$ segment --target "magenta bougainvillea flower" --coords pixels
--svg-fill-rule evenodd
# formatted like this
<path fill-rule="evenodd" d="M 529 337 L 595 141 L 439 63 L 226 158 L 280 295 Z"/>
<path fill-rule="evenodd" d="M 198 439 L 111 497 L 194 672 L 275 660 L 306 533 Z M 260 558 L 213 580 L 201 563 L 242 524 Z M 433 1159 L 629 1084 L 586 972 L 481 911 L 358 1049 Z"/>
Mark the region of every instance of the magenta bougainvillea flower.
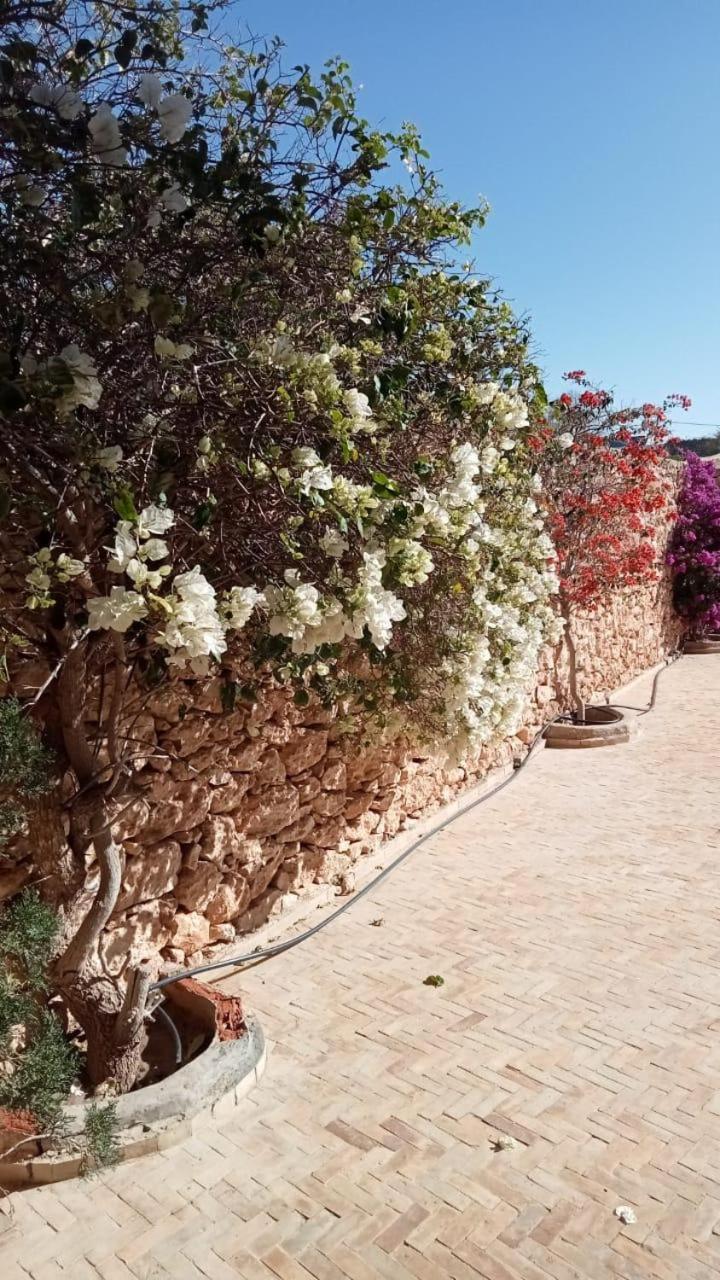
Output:
<path fill-rule="evenodd" d="M 687 453 L 682 482 L 678 498 L 678 515 L 666 559 L 674 574 L 674 598 L 677 611 L 686 620 L 694 634 L 720 629 L 720 485 L 714 461 L 702 459 L 693 453 Z"/>

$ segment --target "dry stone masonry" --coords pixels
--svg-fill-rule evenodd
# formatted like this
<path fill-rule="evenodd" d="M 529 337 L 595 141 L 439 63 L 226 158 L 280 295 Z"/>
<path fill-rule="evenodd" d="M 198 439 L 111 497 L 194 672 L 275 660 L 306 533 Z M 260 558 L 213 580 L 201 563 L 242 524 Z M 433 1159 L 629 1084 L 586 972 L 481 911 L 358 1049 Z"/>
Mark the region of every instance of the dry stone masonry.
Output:
<path fill-rule="evenodd" d="M 119 813 L 113 831 L 127 854 L 122 893 L 105 938 L 105 960 L 114 970 L 119 963 L 160 954 L 167 965 L 180 965 L 216 954 L 239 934 L 249 933 L 282 908 L 289 895 L 302 896 L 319 883 L 343 884 L 352 865 L 417 818 L 445 804 L 495 766 L 522 754 L 538 726 L 568 702 L 566 662 L 562 651 L 546 651 L 519 734 L 481 751 L 460 766 L 439 752 L 417 751 L 401 738 L 379 744 L 349 735 L 332 713 L 318 706 L 297 707 L 285 691 L 273 687 L 253 705 L 224 710 L 220 680 L 178 680 L 153 694 L 139 693 L 126 734 L 135 744 L 136 799 Z M 617 597 L 609 609 L 574 620 L 581 690 L 586 698 L 606 693 L 664 657 L 679 642 L 667 582 Z M 31 875 L 30 863 L 15 860 L 0 867 L 0 893 L 11 894 Z"/>

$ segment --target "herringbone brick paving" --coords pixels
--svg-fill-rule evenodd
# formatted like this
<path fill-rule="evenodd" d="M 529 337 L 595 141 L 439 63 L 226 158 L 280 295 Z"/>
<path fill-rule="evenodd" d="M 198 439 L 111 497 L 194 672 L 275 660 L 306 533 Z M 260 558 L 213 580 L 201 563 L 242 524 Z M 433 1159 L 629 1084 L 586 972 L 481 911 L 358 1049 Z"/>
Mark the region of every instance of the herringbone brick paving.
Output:
<path fill-rule="evenodd" d="M 435 837 L 380 889 L 308 944 L 226 984 L 245 993 L 273 1042 L 262 1085 L 233 1114 L 177 1149 L 123 1166 L 92 1183 L 72 1182 L 13 1196 L 0 1243 L 3 1278 L 98 1280 L 387 1280 L 706 1280 L 720 1273 L 720 904 L 717 780 L 720 761 L 720 660 L 688 657 L 664 675 L 657 708 L 628 747 L 592 752 L 543 752 L 511 788 Z M 625 1226 L 612 1213 L 621 1203 L 634 1207 L 638 1222 Z M 442 989 L 422 985 L 430 972 L 445 977 Z M 493 1149 L 500 1134 L 515 1139 L 514 1149 Z M 642 700 L 650 684 L 635 685 L 632 700 Z"/>

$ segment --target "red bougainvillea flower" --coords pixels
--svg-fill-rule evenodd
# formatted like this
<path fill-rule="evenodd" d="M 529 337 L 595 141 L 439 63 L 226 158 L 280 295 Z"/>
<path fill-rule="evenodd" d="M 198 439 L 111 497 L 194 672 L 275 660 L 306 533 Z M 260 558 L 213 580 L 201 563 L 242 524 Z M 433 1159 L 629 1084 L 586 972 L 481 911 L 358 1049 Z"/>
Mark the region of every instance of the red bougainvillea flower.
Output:
<path fill-rule="evenodd" d="M 669 439 L 667 416 L 670 407 L 685 407 L 688 397 L 674 396 L 660 405 L 648 402 L 638 407 L 615 409 L 611 392 L 591 386 L 583 370 L 575 370 L 564 376 L 584 389 L 572 395 L 565 392 L 550 407 L 547 430 L 533 435 L 549 525 L 557 550 L 563 606 L 594 610 L 616 590 L 650 582 L 663 571 L 663 550 L 659 545 L 657 521 L 668 508 L 674 487 L 667 447 Z"/>

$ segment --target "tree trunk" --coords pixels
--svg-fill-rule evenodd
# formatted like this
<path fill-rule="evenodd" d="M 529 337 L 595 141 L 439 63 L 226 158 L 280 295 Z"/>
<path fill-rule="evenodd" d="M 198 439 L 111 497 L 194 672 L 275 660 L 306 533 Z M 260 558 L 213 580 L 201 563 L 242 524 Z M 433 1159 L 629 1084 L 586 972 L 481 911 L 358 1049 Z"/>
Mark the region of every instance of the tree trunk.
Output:
<path fill-rule="evenodd" d="M 577 674 L 577 651 L 572 628 L 572 617 L 569 604 L 563 592 L 560 593 L 561 611 L 565 623 L 564 634 L 564 642 L 567 650 L 568 658 L 569 694 L 578 719 L 581 723 L 585 718 L 585 703 L 579 691 Z"/>
<path fill-rule="evenodd" d="M 55 966 L 55 986 L 87 1036 L 87 1071 L 93 1086 L 105 1085 L 120 1093 L 131 1088 L 137 1076 L 145 1035 L 143 1024 L 151 976 L 145 966 L 127 971 L 127 986 L 123 992 L 122 978 L 109 973 L 103 963 L 100 950 L 101 936 L 116 905 L 121 887 L 123 859 L 121 850 L 113 838 L 109 783 L 95 777 L 96 761 L 86 735 L 84 716 L 86 680 L 86 658 L 84 646 L 77 646 L 69 653 L 57 683 L 63 736 L 67 753 L 81 789 L 80 804 L 87 841 L 94 849 L 100 876 L 92 901 Z M 118 666 L 115 673 L 116 689 L 122 676 Z"/>
<path fill-rule="evenodd" d="M 152 974 L 146 964 L 131 972 L 122 1003 L 117 985 L 95 965 L 88 964 L 79 972 L 61 971 L 57 981 L 58 988 L 72 1013 L 85 1032 L 87 1039 L 87 1074 L 93 1086 L 104 1086 L 106 1091 L 120 1093 L 128 1092 L 136 1081 L 146 1040 L 144 1017 Z"/>

